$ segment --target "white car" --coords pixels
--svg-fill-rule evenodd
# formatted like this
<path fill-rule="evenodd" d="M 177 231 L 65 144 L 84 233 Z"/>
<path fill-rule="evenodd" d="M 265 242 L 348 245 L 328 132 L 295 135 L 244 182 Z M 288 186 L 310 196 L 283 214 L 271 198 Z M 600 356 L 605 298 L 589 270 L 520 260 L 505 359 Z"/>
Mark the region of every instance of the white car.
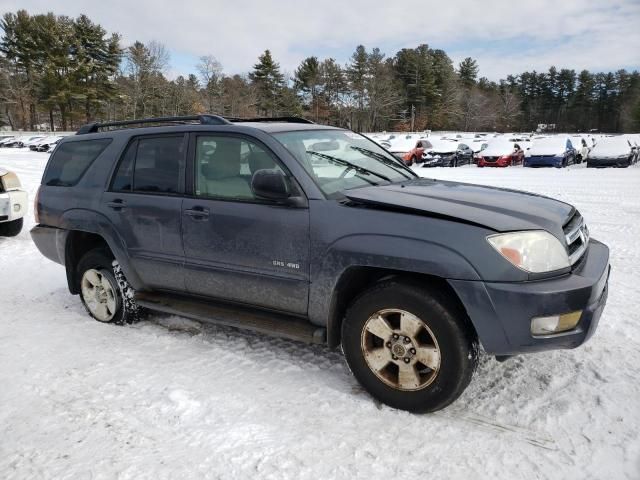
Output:
<path fill-rule="evenodd" d="M 28 205 L 28 196 L 26 192 L 21 189 L 21 184 L 16 174 L 0 167 L 0 236 L 15 236 L 19 234 L 22 229 L 23 223 L 23 218 L 27 211 Z"/>
<path fill-rule="evenodd" d="M 4 145 L 13 141 L 15 137 L 13 136 L 7 136 L 9 137 L 4 137 L 1 139 L 0 140 L 0 147 L 4 146 Z"/>

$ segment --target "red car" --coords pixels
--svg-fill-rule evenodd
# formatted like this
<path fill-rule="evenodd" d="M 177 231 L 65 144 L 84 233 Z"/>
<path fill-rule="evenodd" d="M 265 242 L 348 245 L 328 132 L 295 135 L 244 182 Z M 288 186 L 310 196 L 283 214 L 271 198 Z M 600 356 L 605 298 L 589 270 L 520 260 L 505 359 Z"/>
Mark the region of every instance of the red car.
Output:
<path fill-rule="evenodd" d="M 422 139 L 417 141 L 415 147 L 409 151 L 405 153 L 402 157 L 406 164 L 410 166 L 415 163 L 419 163 L 423 161 L 422 156 L 425 150 L 425 149 L 429 149 L 434 147 L 428 140 Z"/>
<path fill-rule="evenodd" d="M 480 152 L 477 157 L 477 167 L 505 167 L 515 165 L 522 165 L 524 158 L 524 151 L 517 143 L 506 141 L 490 142 L 486 149 Z"/>

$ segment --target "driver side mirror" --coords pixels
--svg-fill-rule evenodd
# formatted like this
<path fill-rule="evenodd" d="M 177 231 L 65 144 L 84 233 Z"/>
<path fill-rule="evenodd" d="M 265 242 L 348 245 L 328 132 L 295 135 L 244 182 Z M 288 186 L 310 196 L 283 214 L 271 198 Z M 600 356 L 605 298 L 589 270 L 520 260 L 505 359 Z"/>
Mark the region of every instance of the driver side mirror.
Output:
<path fill-rule="evenodd" d="M 261 198 L 274 201 L 280 201 L 288 199 L 291 194 L 288 182 L 282 171 L 275 169 L 270 170 L 266 169 L 262 169 L 255 172 L 252 177 L 251 184 L 251 189 L 255 196 Z"/>

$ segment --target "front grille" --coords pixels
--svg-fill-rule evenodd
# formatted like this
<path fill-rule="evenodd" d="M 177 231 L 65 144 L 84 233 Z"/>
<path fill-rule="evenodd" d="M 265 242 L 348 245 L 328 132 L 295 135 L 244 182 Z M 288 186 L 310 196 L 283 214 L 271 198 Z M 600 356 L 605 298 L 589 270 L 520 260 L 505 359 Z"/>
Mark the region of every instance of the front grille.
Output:
<path fill-rule="evenodd" d="M 497 161 L 498 159 L 498 157 L 488 156 L 484 156 L 486 157 L 483 157 L 485 161 L 489 163 L 493 163 Z"/>
<path fill-rule="evenodd" d="M 563 226 L 570 262 L 573 265 L 580 260 L 588 247 L 589 237 L 589 232 L 582 216 L 576 211 L 572 218 Z"/>

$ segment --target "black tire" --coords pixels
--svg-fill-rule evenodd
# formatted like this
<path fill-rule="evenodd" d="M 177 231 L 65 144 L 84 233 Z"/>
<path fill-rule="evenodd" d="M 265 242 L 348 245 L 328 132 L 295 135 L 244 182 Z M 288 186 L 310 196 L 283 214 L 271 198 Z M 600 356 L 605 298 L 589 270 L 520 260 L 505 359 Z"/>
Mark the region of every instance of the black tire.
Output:
<path fill-rule="evenodd" d="M 122 325 L 134 323 L 140 319 L 141 310 L 136 303 L 134 297 L 135 290 L 129 285 L 124 276 L 118 263 L 108 251 L 102 248 L 97 248 L 86 253 L 78 262 L 76 278 L 78 283 L 77 288 L 80 293 L 80 297 L 83 305 L 91 317 L 102 323 L 112 323 L 118 325 Z M 86 302 L 82 291 L 81 284 L 84 273 L 91 269 L 97 270 L 108 281 L 116 295 L 116 309 L 112 318 L 107 321 L 100 319 L 93 314 Z"/>
<path fill-rule="evenodd" d="M 12 221 L 0 223 L 0 236 L 11 237 L 17 236 L 21 231 L 23 227 L 23 217 Z"/>
<path fill-rule="evenodd" d="M 398 280 L 388 280 L 378 284 L 356 298 L 348 309 L 342 327 L 342 346 L 347 363 L 357 380 L 374 398 L 392 407 L 417 413 L 425 413 L 439 410 L 447 406 L 457 399 L 468 385 L 477 366 L 478 346 L 475 336 L 466 325 L 466 315 L 446 294 L 435 288 L 423 288 Z M 363 349 L 363 332 L 368 320 L 375 314 L 388 309 L 400 309 L 418 317 L 429 329 L 436 341 L 440 354 L 440 366 L 432 381 L 416 390 L 404 390 L 391 386 L 380 379 L 368 365 Z M 387 341 L 382 347 L 390 347 Z"/>

